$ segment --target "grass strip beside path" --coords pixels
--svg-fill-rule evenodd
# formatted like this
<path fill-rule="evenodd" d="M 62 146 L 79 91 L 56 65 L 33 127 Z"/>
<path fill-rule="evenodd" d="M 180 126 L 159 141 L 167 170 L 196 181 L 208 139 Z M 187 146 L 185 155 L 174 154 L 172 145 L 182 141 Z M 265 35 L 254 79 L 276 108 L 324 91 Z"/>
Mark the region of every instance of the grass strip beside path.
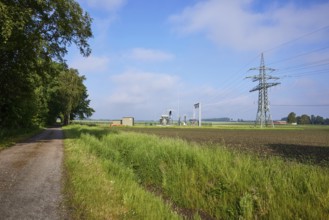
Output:
<path fill-rule="evenodd" d="M 91 149 L 91 139 L 81 137 L 81 133 L 77 132 L 73 127 L 64 129 L 66 138 L 65 143 L 65 165 L 67 176 L 65 191 L 68 195 L 67 202 L 71 211 L 71 217 L 74 219 L 151 219 L 180 219 L 160 198 L 145 190 L 140 186 L 133 173 L 130 169 L 121 166 L 109 160 L 90 153 Z"/>
<path fill-rule="evenodd" d="M 155 136 L 128 132 L 119 132 L 115 130 L 97 127 L 77 126 L 65 127 L 66 138 L 66 167 L 68 171 L 68 189 L 72 197 L 71 202 L 77 217 L 85 216 L 89 219 L 175 219 L 179 218 L 173 210 L 183 210 L 190 212 L 188 216 L 192 218 L 237 219 L 329 219 L 329 169 L 282 160 L 276 157 L 260 158 L 254 155 L 229 150 L 222 146 L 203 146 L 199 144 L 192 144 L 178 139 L 160 138 Z M 178 209 L 170 208 L 167 201 L 174 205 Z M 149 193 L 150 188 L 156 193 Z"/>

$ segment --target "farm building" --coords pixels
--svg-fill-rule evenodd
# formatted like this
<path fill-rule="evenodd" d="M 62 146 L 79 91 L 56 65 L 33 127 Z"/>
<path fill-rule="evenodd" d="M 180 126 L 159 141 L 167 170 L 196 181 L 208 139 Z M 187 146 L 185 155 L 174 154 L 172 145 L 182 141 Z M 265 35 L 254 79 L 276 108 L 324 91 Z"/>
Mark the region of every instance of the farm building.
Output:
<path fill-rule="evenodd" d="M 134 118 L 132 117 L 123 117 L 122 120 L 122 125 L 125 126 L 134 126 Z"/>

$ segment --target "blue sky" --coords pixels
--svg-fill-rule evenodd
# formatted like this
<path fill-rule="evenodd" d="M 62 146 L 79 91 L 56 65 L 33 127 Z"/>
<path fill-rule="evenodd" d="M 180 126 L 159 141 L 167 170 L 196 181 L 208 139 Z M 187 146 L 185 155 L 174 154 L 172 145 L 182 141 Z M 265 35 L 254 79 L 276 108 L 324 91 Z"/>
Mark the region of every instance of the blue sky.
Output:
<path fill-rule="evenodd" d="M 94 18 L 92 27 L 94 36 L 90 41 L 92 52 L 91 56 L 87 58 L 82 57 L 76 48 L 71 47 L 66 58 L 70 67 L 78 69 L 87 79 L 85 83 L 88 89 L 91 105 L 96 111 L 91 118 L 98 119 L 115 119 L 130 115 L 139 120 L 156 120 L 169 109 L 173 109 L 173 116 L 177 119 L 178 115 L 193 117 L 193 104 L 201 101 L 203 118 L 221 117 L 240 118 L 252 120 L 256 118 L 258 93 L 249 91 L 258 84 L 245 77 L 259 73 L 248 69 L 260 66 L 260 54 L 264 52 L 266 66 L 276 69 L 271 75 L 280 77 L 280 85 L 269 89 L 269 95 L 272 119 L 281 119 L 293 111 L 298 115 L 305 114 L 320 115 L 329 118 L 329 1 L 313 0 L 268 1 L 252 0 L 168 0 L 164 1 L 140 0 L 79 0 L 80 6 Z"/>

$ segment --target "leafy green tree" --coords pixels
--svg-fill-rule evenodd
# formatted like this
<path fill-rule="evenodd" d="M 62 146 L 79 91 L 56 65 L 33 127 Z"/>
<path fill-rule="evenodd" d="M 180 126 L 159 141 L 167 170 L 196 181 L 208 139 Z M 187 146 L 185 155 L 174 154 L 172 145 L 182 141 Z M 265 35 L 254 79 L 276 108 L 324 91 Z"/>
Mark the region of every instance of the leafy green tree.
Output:
<path fill-rule="evenodd" d="M 325 126 L 326 125 L 329 125 L 329 118 L 326 118 L 324 121 Z"/>
<path fill-rule="evenodd" d="M 300 124 L 301 122 L 301 117 L 299 116 L 297 116 L 296 119 L 297 124 Z"/>
<path fill-rule="evenodd" d="M 297 122 L 296 115 L 294 112 L 293 112 L 289 113 L 289 114 L 287 118 L 287 122 L 290 123 L 296 123 Z"/>
<path fill-rule="evenodd" d="M 85 87 L 83 93 L 77 106 L 71 113 L 70 119 L 76 119 L 76 118 L 80 119 L 84 119 L 88 118 L 95 112 L 93 108 L 90 107 L 90 101 L 88 98 L 87 90 Z"/>
<path fill-rule="evenodd" d="M 312 115 L 310 117 L 310 122 L 311 124 L 315 124 L 315 117 L 316 116 Z"/>
<path fill-rule="evenodd" d="M 310 124 L 311 122 L 311 120 L 309 116 L 305 114 L 304 114 L 302 115 L 301 115 L 299 119 L 298 124 Z"/>
<path fill-rule="evenodd" d="M 315 124 L 324 124 L 325 121 L 323 117 L 319 116 L 316 116 L 315 119 Z"/>
<path fill-rule="evenodd" d="M 38 57 L 49 58 L 53 57 L 62 60 L 67 51 L 67 47 L 72 43 L 76 44 L 83 55 L 88 56 L 91 51 L 87 39 L 92 36 L 91 27 L 91 19 L 88 14 L 83 11 L 77 2 L 73 0 L 45 0 L 41 1 L 11 0 L 1 0 L 0 5 L 0 25 L 1 29 L 0 36 L 2 45 L 9 49 L 21 49 L 16 52 L 28 52 L 23 50 L 24 48 L 35 49 L 29 52 L 38 56 L 29 56 L 33 59 Z"/>
<path fill-rule="evenodd" d="M 88 98 L 87 90 L 83 82 L 86 78 L 84 76 L 80 76 L 76 69 L 63 69 L 60 73 L 54 80 L 53 86 L 51 89 L 51 98 L 49 104 L 49 108 L 51 112 L 49 115 L 49 122 L 54 122 L 59 115 L 63 117 L 64 126 L 68 124 L 70 120 L 77 116 L 80 118 L 90 117 L 94 111 L 89 105 L 90 101 Z"/>
<path fill-rule="evenodd" d="M 88 56 L 91 51 L 87 40 L 92 36 L 91 27 L 91 19 L 74 0 L 44 0 L 40 1 L 12 0 L 0 0 L 0 92 L 0 127 L 26 127 L 40 123 L 44 119 L 47 112 L 46 106 L 48 85 L 53 77 L 52 72 L 53 59 L 64 62 L 64 56 L 67 52 L 67 47 L 73 44 L 77 45 L 82 55 Z"/>

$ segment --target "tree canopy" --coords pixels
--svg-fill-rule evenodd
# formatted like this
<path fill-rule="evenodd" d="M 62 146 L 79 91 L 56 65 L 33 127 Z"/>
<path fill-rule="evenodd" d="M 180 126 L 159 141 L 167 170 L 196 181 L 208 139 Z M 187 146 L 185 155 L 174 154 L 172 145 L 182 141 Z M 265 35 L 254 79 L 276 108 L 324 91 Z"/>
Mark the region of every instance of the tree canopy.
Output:
<path fill-rule="evenodd" d="M 296 114 L 293 112 L 289 113 L 289 114 L 287 118 L 287 122 L 290 123 L 296 123 L 297 122 L 296 118 Z"/>
<path fill-rule="evenodd" d="M 49 105 L 53 111 L 49 115 L 48 121 L 53 122 L 58 116 L 62 116 L 64 120 L 64 124 L 67 125 L 70 119 L 78 117 L 80 119 L 82 119 L 91 116 L 94 111 L 93 109 L 89 107 L 90 100 L 88 98 L 87 90 L 83 82 L 86 78 L 84 76 L 80 76 L 76 69 L 68 69 L 64 68 L 54 80 L 52 89 L 50 93 L 50 100 Z"/>
<path fill-rule="evenodd" d="M 288 114 L 287 121 L 289 123 L 306 124 L 319 124 L 317 125 L 329 124 L 329 118 L 325 119 L 321 116 L 317 116 L 313 115 L 310 116 L 306 114 L 302 114 L 301 116 L 296 116 L 296 113 L 292 112 Z"/>
<path fill-rule="evenodd" d="M 52 86 L 54 85 L 53 80 L 60 76 L 65 65 L 64 57 L 67 52 L 68 46 L 75 44 L 79 49 L 83 56 L 87 56 L 92 52 L 87 40 L 92 37 L 91 26 L 91 19 L 88 13 L 84 12 L 77 2 L 73 0 L 37 0 L 33 1 L 27 0 L 0 0 L 0 113 L 0 127 L 26 127 L 45 123 L 49 118 L 49 113 L 53 111 L 50 107 Z M 86 91 L 85 94 L 81 93 L 81 97 L 75 100 L 86 98 Z M 68 73 L 67 68 L 64 72 Z"/>

